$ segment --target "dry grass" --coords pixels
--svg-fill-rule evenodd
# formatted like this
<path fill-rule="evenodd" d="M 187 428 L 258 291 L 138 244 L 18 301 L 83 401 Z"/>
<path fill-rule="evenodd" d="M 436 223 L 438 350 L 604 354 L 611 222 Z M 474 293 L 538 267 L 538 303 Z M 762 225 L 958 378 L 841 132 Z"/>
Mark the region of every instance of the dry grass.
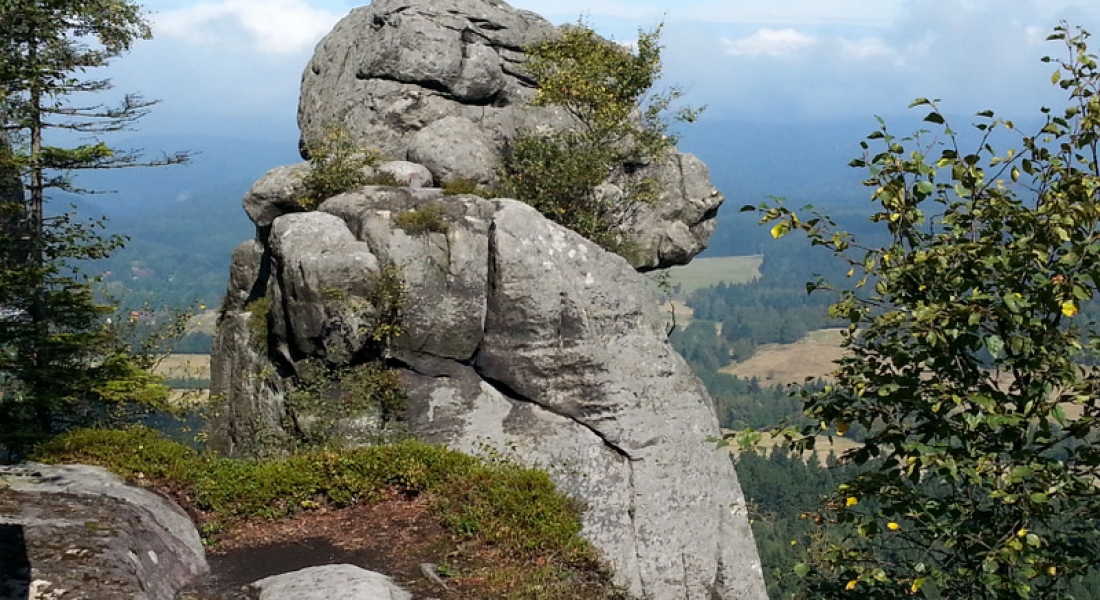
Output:
<path fill-rule="evenodd" d="M 727 366 L 720 371 L 743 379 L 756 378 L 761 382 L 784 385 L 802 383 L 808 378 L 824 377 L 835 369 L 834 362 L 845 355 L 840 347 L 842 329 L 827 329 L 812 332 L 794 344 L 771 344 L 758 347 L 754 356 L 745 361 Z"/>
<path fill-rule="evenodd" d="M 662 319 L 668 327 L 674 324 L 683 329 L 690 325 L 693 319 L 693 309 L 687 306 L 680 300 L 671 300 L 660 306 L 659 309 Z"/>

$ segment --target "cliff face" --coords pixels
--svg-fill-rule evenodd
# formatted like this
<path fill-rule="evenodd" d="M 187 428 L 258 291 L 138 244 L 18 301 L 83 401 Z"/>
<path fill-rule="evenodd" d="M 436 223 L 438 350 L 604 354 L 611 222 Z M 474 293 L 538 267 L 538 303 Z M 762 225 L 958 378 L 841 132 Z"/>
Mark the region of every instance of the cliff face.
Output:
<path fill-rule="evenodd" d="M 385 353 L 400 373 L 408 398 L 404 424 L 413 436 L 475 454 L 498 453 L 547 470 L 561 488 L 584 503 L 585 534 L 602 552 L 620 583 L 639 599 L 766 598 L 744 502 L 729 457 L 706 440 L 720 435 L 711 399 L 668 342 L 656 302 L 637 269 L 690 259 L 704 247 L 711 225 L 690 224 L 667 214 L 712 213 L 721 201 L 699 160 L 679 154 L 658 172 L 669 191 L 647 217 L 655 223 L 648 258 L 634 265 L 542 217 L 537 211 L 515 200 L 443 195 L 440 189 L 422 187 L 423 177 L 405 187 L 366 187 L 325 200 L 315 212 L 301 212 L 294 202 L 306 164 L 277 169 L 255 185 L 244 203 L 260 234 L 235 251 L 227 299 L 215 342 L 213 391 L 224 400 L 211 435 L 211 446 L 227 455 L 278 451 L 314 420 L 288 403 L 288 392 L 309 363 L 354 367 L 378 352 L 372 331 L 381 311 L 377 298 L 388 274 L 399 273 L 406 300 L 400 316 L 404 331 Z M 322 42 L 304 78 L 300 120 L 305 140 L 318 134 L 314 124 L 335 116 L 394 158 L 417 158 L 438 182 L 491 159 L 506 114 L 538 115 L 518 102 L 531 90 L 515 68 L 532 36 L 554 35 L 554 29 L 536 16 L 491 0 L 381 0 L 353 12 Z M 342 438 L 365 444 L 378 437 L 377 414 L 362 413 L 337 422 Z M 423 137 L 461 126 L 479 131 L 481 146 L 425 145 Z M 437 220 L 431 228 L 410 228 L 410 217 L 431 214 Z M 445 170 L 430 159 L 433 152 L 445 163 L 448 149 L 463 159 Z M 690 241 L 677 244 L 667 232 L 685 230 Z M 383 168 L 411 174 L 417 170 L 400 162 Z"/>

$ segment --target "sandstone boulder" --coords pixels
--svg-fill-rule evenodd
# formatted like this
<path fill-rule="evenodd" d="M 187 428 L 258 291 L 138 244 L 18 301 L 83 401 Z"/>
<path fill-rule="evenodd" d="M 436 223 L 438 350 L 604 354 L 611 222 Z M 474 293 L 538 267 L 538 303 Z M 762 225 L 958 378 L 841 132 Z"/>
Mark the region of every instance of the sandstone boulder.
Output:
<path fill-rule="evenodd" d="M 494 158 L 495 150 L 479 128 L 470 120 L 460 117 L 450 116 L 436 121 L 417 132 L 412 138 L 408 151 L 409 160 L 424 165 L 441 184 L 457 180 L 470 180 L 484 184 L 490 183 L 494 178 L 495 163 Z"/>
<path fill-rule="evenodd" d="M 534 13 L 515 9 L 497 0 L 376 0 L 369 5 L 355 9 L 321 41 L 303 76 L 298 118 L 304 144 L 320 139 L 329 123 L 341 124 L 356 138 L 378 149 L 390 159 L 405 159 L 413 133 L 447 116 L 461 117 L 478 124 L 494 142 L 500 142 L 518 129 L 545 120 L 548 113 L 523 106 L 533 93 L 531 82 L 522 72 L 523 47 L 556 35 L 556 28 Z"/>
<path fill-rule="evenodd" d="M 243 201 L 245 212 L 257 227 L 264 228 L 269 227 L 280 215 L 301 211 L 297 199 L 306 191 L 303 181 L 310 171 L 309 163 L 305 162 L 292 165 L 277 167 L 256 182 L 245 196 Z"/>
<path fill-rule="evenodd" d="M 81 598 L 151 600 L 174 600 L 177 593 L 209 571 L 199 534 L 181 508 L 148 491 L 128 486 L 102 468 L 76 465 L 56 466 L 29 464 L 13 467 L 0 467 L 0 586 L 0 598 Z"/>
<path fill-rule="evenodd" d="M 415 188 L 434 187 L 435 181 L 430 170 L 423 165 L 408 161 L 390 161 L 380 165 L 375 169 L 378 174 L 387 175 L 393 178 L 404 187 Z"/>

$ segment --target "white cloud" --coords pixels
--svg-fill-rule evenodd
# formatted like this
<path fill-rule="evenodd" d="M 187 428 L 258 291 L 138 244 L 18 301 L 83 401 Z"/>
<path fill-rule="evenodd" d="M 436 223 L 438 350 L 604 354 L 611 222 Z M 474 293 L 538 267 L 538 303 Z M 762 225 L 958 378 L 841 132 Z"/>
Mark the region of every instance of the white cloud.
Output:
<path fill-rule="evenodd" d="M 793 29 L 786 29 L 776 30 L 764 28 L 749 36 L 738 39 L 723 38 L 722 43 L 727 54 L 737 56 L 760 57 L 758 56 L 778 57 L 792 55 L 815 44 L 817 40 L 813 37 L 799 32 Z"/>
<path fill-rule="evenodd" d="M 891 59 L 897 62 L 901 62 L 897 52 L 883 40 L 878 38 L 867 38 L 857 40 L 837 39 L 840 57 L 844 59 L 858 61 Z"/>
<path fill-rule="evenodd" d="M 243 42 L 253 50 L 264 54 L 291 55 L 310 48 L 327 33 L 342 15 L 313 7 L 304 0 L 222 0 L 221 2 L 197 4 L 186 8 L 166 11 L 153 16 L 156 34 L 201 44 L 237 46 Z"/>

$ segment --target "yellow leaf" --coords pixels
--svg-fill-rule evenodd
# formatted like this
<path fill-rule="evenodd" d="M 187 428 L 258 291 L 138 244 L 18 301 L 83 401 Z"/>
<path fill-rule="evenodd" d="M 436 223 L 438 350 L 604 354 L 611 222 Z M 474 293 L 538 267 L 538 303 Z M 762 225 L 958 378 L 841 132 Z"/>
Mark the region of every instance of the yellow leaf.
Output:
<path fill-rule="evenodd" d="M 1017 537 L 1021 538 L 1026 536 L 1029 530 L 1025 529 L 1021 529 L 1016 533 Z"/>
<path fill-rule="evenodd" d="M 784 235 L 789 232 L 789 224 L 786 222 L 780 222 L 774 226 L 771 230 L 771 235 L 774 239 L 778 239 Z"/>
<path fill-rule="evenodd" d="M 847 498 L 845 503 L 846 507 L 853 507 L 857 505 L 858 505 L 859 500 L 855 497 L 850 497 L 852 496 L 848 497 Z"/>
<path fill-rule="evenodd" d="M 858 580 L 852 580 L 847 583 L 845 589 L 850 591 L 851 590 L 855 589 L 858 583 Z"/>
<path fill-rule="evenodd" d="M 892 531 L 896 531 L 900 529 L 900 525 L 898 523 L 894 522 L 890 522 L 887 524 L 887 528 Z"/>
<path fill-rule="evenodd" d="M 912 594 L 916 594 L 921 588 L 925 582 L 927 578 L 918 578 L 912 583 L 910 590 Z"/>
<path fill-rule="evenodd" d="M 1061 310 L 1064 315 L 1068 317 L 1073 317 L 1077 315 L 1079 311 L 1079 308 L 1073 300 L 1068 300 L 1063 302 L 1061 306 Z"/>
<path fill-rule="evenodd" d="M 839 436 L 843 436 L 849 429 L 849 424 L 844 421 L 838 421 L 836 424 L 836 431 Z"/>
<path fill-rule="evenodd" d="M 1048 567 L 1047 572 L 1052 577 L 1057 575 L 1057 570 L 1055 566 L 1052 566 Z"/>

